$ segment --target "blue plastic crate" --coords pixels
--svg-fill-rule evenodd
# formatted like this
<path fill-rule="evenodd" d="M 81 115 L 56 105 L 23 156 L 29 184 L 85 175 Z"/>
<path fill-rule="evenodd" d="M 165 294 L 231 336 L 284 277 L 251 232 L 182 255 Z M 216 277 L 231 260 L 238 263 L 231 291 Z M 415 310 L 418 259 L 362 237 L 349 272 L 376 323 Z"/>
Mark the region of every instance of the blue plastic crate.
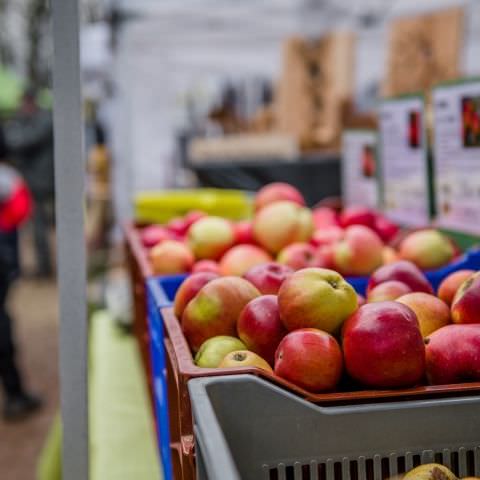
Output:
<path fill-rule="evenodd" d="M 171 305 L 176 292 L 187 275 L 177 275 L 179 276 L 160 277 L 148 279 L 146 283 L 148 315 L 148 323 L 150 342 L 150 351 L 152 367 L 154 398 L 158 446 L 163 468 L 165 480 L 173 480 L 173 471 L 170 447 L 170 440 L 168 406 L 168 399 L 163 324 L 161 316 L 161 308 Z"/>

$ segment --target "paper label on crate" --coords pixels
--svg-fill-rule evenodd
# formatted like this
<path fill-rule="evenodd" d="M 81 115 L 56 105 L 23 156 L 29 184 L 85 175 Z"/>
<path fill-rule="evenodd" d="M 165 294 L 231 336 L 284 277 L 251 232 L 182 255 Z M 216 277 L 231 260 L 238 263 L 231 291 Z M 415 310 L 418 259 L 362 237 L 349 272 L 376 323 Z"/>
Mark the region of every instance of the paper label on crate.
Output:
<path fill-rule="evenodd" d="M 342 199 L 344 205 L 359 205 L 376 208 L 378 203 L 377 161 L 376 152 L 377 135 L 375 131 L 371 130 L 348 130 L 343 134 L 342 141 Z"/>
<path fill-rule="evenodd" d="M 437 225 L 444 228 L 475 234 L 480 234 L 480 80 L 470 82 L 437 87 L 433 93 L 435 130 L 434 139 L 434 162 L 435 169 Z"/>
<path fill-rule="evenodd" d="M 381 161 L 381 171 L 383 194 L 383 208 L 388 217 L 394 221 L 406 226 L 417 227 L 423 226 L 429 223 L 429 199 L 427 169 L 427 143 L 424 119 L 424 101 L 422 97 L 410 96 L 412 97 L 398 98 L 382 102 L 379 114 L 379 154 Z"/>

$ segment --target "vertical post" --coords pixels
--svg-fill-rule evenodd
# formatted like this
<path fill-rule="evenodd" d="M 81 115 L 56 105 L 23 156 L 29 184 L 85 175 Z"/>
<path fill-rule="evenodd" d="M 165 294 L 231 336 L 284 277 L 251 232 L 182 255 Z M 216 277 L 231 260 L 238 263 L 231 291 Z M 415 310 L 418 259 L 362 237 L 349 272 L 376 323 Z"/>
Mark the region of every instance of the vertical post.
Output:
<path fill-rule="evenodd" d="M 89 476 L 88 435 L 88 392 L 87 377 L 88 355 L 88 329 L 86 303 L 86 251 L 84 229 L 84 184 L 85 170 L 79 53 L 79 11 L 78 0 L 52 0 L 53 14 L 54 62 L 53 68 L 54 102 L 55 166 L 56 214 L 58 247 L 58 277 L 60 302 L 60 386 L 63 429 L 63 478 L 70 480 L 87 480 Z"/>

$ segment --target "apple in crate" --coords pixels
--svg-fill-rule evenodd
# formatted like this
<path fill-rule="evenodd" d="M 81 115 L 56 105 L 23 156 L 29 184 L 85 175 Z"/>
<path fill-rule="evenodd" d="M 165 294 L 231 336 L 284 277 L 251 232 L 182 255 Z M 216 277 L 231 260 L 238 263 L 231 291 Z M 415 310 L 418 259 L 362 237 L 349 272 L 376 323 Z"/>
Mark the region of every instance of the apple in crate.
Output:
<path fill-rule="evenodd" d="M 254 367 L 259 368 L 273 374 L 273 371 L 270 365 L 261 357 L 255 353 L 247 350 L 239 350 L 228 353 L 219 365 L 219 368 L 249 368 Z"/>
<path fill-rule="evenodd" d="M 377 213 L 375 219 L 373 228 L 380 237 L 385 243 L 389 243 L 395 238 L 399 231 L 399 227 L 395 224 L 382 215 Z"/>
<path fill-rule="evenodd" d="M 293 273 L 293 269 L 292 269 L 286 265 L 282 265 L 275 262 L 271 262 L 255 266 L 249 270 L 244 276 L 244 278 L 252 283 L 263 295 L 272 294 L 277 294 L 280 287 L 286 278 Z"/>
<path fill-rule="evenodd" d="M 207 272 L 215 273 L 220 274 L 219 264 L 216 262 L 212 260 L 201 260 L 196 262 L 192 268 L 192 273 Z"/>
<path fill-rule="evenodd" d="M 174 301 L 174 312 L 177 318 L 181 319 L 183 312 L 188 304 L 204 286 L 213 279 L 218 278 L 217 274 L 209 272 L 202 272 L 198 273 L 195 273 L 186 278 L 182 283 L 177 291 Z"/>
<path fill-rule="evenodd" d="M 234 224 L 235 238 L 235 244 L 256 244 L 253 235 L 253 230 L 252 223 L 247 220 L 243 221 L 240 221 Z"/>
<path fill-rule="evenodd" d="M 409 286 L 402 282 L 394 280 L 392 280 L 380 284 L 373 288 L 368 294 L 367 298 L 369 303 L 392 300 L 396 299 L 413 291 L 409 288 Z"/>
<path fill-rule="evenodd" d="M 278 295 L 279 310 L 281 319 L 286 328 L 290 331 L 302 328 L 311 327 L 320 329 L 330 333 L 336 332 L 344 321 L 357 309 L 357 294 L 351 285 L 338 273 L 332 270 L 319 268 L 307 268 L 296 272 L 286 279 L 280 288 Z"/>
<path fill-rule="evenodd" d="M 253 231 L 255 239 L 258 244 L 273 254 L 277 254 L 283 248 L 292 243 L 299 242 L 309 241 L 313 232 L 313 226 L 312 215 L 309 209 L 288 201 L 280 201 L 268 205 L 260 210 L 255 216 L 253 223 Z"/>
<path fill-rule="evenodd" d="M 476 272 L 464 281 L 459 288 L 456 293 L 451 306 L 452 319 L 454 323 L 464 324 L 469 323 L 480 323 L 480 272 Z"/>
<path fill-rule="evenodd" d="M 355 225 L 362 225 L 373 229 L 375 224 L 376 217 L 376 213 L 368 208 L 360 206 L 351 206 L 344 209 L 340 215 L 340 225 L 344 228 Z"/>
<path fill-rule="evenodd" d="M 245 349 L 245 346 L 241 340 L 235 337 L 223 335 L 210 338 L 203 342 L 195 356 L 195 364 L 200 367 L 205 368 L 217 368 L 228 353 L 233 351 Z"/>
<path fill-rule="evenodd" d="M 439 268 L 449 263 L 453 259 L 455 252 L 451 242 L 445 235 L 436 230 L 431 229 L 427 229 L 414 232 L 408 235 L 401 243 L 399 249 L 399 254 L 401 258 L 408 260 L 416 264 L 421 269 L 426 270 Z"/>
<path fill-rule="evenodd" d="M 154 275 L 168 275 L 188 272 L 192 268 L 195 259 L 190 249 L 182 242 L 171 240 L 166 240 L 152 248 L 149 252 L 149 257 Z"/>
<path fill-rule="evenodd" d="M 237 322 L 237 331 L 240 338 L 245 344 L 248 349 L 256 353 L 273 365 L 275 352 L 281 340 L 288 333 L 280 319 L 277 299 L 277 295 L 264 295 L 254 299 L 247 304 L 241 313 Z"/>
<path fill-rule="evenodd" d="M 147 248 L 151 248 L 156 245 L 166 240 L 171 240 L 172 236 L 170 232 L 164 227 L 160 225 L 153 224 L 143 228 L 141 231 L 140 236 L 143 245 Z"/>
<path fill-rule="evenodd" d="M 443 465 L 436 463 L 427 464 L 421 465 L 411 470 L 404 475 L 402 480 L 457 480 L 457 477 L 453 473 L 453 472 Z M 463 480 L 467 480 L 465 477 Z"/>
<path fill-rule="evenodd" d="M 344 229 L 336 225 L 332 225 L 314 231 L 312 238 L 310 243 L 316 247 L 333 244 L 338 242 L 343 239 L 344 233 Z"/>
<path fill-rule="evenodd" d="M 312 266 L 315 259 L 316 249 L 311 244 L 307 243 L 297 242 L 287 246 L 281 250 L 277 257 L 277 262 L 289 266 L 294 270 L 298 270 L 307 267 Z"/>
<path fill-rule="evenodd" d="M 346 321 L 342 331 L 345 366 L 350 376 L 361 384 L 375 388 L 390 388 L 415 386 L 421 382 L 425 372 L 425 347 L 416 316 L 412 309 L 398 302 L 387 301 L 363 305 Z"/>
<path fill-rule="evenodd" d="M 236 322 L 243 308 L 253 299 L 260 296 L 260 292 L 248 281 L 240 277 L 221 277 L 208 282 L 188 304 L 182 315 L 182 328 L 192 350 L 196 352 L 204 341 L 212 337 L 220 335 L 236 336 Z"/>
<path fill-rule="evenodd" d="M 234 230 L 232 224 L 228 221 L 219 217 L 210 216 L 202 218 L 194 223 L 188 231 L 188 243 L 197 259 L 208 259 L 217 260 L 234 244 L 235 238 Z"/>
<path fill-rule="evenodd" d="M 369 280 L 367 290 L 368 293 L 379 284 L 393 280 L 399 281 L 409 286 L 412 291 L 421 291 L 427 293 L 433 294 L 433 290 L 431 285 L 426 277 L 420 269 L 416 265 L 411 262 L 402 260 L 383 266 L 374 271 Z"/>
<path fill-rule="evenodd" d="M 317 207 L 312 210 L 312 213 L 315 230 L 322 230 L 328 228 L 332 226 L 339 226 L 338 216 L 335 210 L 331 208 L 327 207 Z"/>
<path fill-rule="evenodd" d="M 363 276 L 369 274 L 382 265 L 382 255 L 383 243 L 379 236 L 371 229 L 362 225 L 354 225 L 346 228 L 344 235 L 344 239 L 334 246 L 334 263 L 338 270 L 345 274 L 355 276 Z"/>
<path fill-rule="evenodd" d="M 236 245 L 224 254 L 219 263 L 219 266 L 221 274 L 226 276 L 231 275 L 243 276 L 249 269 L 255 266 L 271 262 L 272 260 L 271 256 L 263 249 L 254 245 Z"/>
<path fill-rule="evenodd" d="M 275 355 L 275 373 L 280 377 L 311 392 L 322 392 L 334 390 L 340 379 L 342 372 L 342 352 L 335 338 L 326 332 L 313 328 L 305 328 L 291 332 L 285 336 L 279 345 Z"/>
<path fill-rule="evenodd" d="M 455 295 L 462 283 L 474 274 L 475 270 L 463 269 L 452 273 L 445 278 L 440 284 L 438 290 L 438 297 L 449 305 L 451 305 Z"/>
<path fill-rule="evenodd" d="M 396 299 L 396 301 L 408 306 L 415 312 L 423 338 L 427 336 L 436 330 L 450 323 L 450 310 L 446 303 L 433 295 L 427 294 L 423 292 L 413 292 L 402 296 Z"/>
<path fill-rule="evenodd" d="M 294 187 L 286 183 L 280 182 L 275 182 L 267 185 L 260 189 L 256 195 L 254 201 L 254 209 L 257 211 L 272 203 L 280 201 L 289 201 L 297 204 L 303 206 L 305 205 L 305 201 L 301 193 Z"/>
<path fill-rule="evenodd" d="M 429 383 L 435 385 L 480 381 L 480 324 L 472 324 L 468 325 L 448 325 L 434 332 L 426 338 L 426 350 L 427 376 Z"/>

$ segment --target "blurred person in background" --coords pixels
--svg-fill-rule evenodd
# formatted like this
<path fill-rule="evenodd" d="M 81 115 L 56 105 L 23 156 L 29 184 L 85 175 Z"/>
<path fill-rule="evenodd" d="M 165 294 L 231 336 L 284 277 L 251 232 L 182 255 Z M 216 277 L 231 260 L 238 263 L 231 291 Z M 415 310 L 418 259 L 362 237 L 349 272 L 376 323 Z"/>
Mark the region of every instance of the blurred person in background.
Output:
<path fill-rule="evenodd" d="M 34 89 L 27 89 L 23 95 L 20 107 L 15 117 L 6 131 L 7 142 L 19 170 L 23 176 L 32 194 L 35 205 L 33 216 L 33 231 L 36 261 L 36 277 L 50 277 L 53 271 L 49 241 L 49 212 L 52 208 L 54 197 L 53 148 L 53 122 L 51 112 L 40 108 L 37 102 L 37 95 Z"/>
<path fill-rule="evenodd" d="M 40 399 L 30 394 L 25 390 L 19 369 L 15 360 L 15 347 L 12 321 L 7 310 L 7 302 L 9 290 L 19 271 L 18 242 L 17 228 L 31 215 L 32 203 L 28 188 L 23 180 L 16 170 L 7 163 L 8 151 L 1 125 L 0 126 L 0 379 L 3 385 L 5 396 L 3 415 L 6 420 L 18 420 L 37 410 L 41 405 Z"/>

